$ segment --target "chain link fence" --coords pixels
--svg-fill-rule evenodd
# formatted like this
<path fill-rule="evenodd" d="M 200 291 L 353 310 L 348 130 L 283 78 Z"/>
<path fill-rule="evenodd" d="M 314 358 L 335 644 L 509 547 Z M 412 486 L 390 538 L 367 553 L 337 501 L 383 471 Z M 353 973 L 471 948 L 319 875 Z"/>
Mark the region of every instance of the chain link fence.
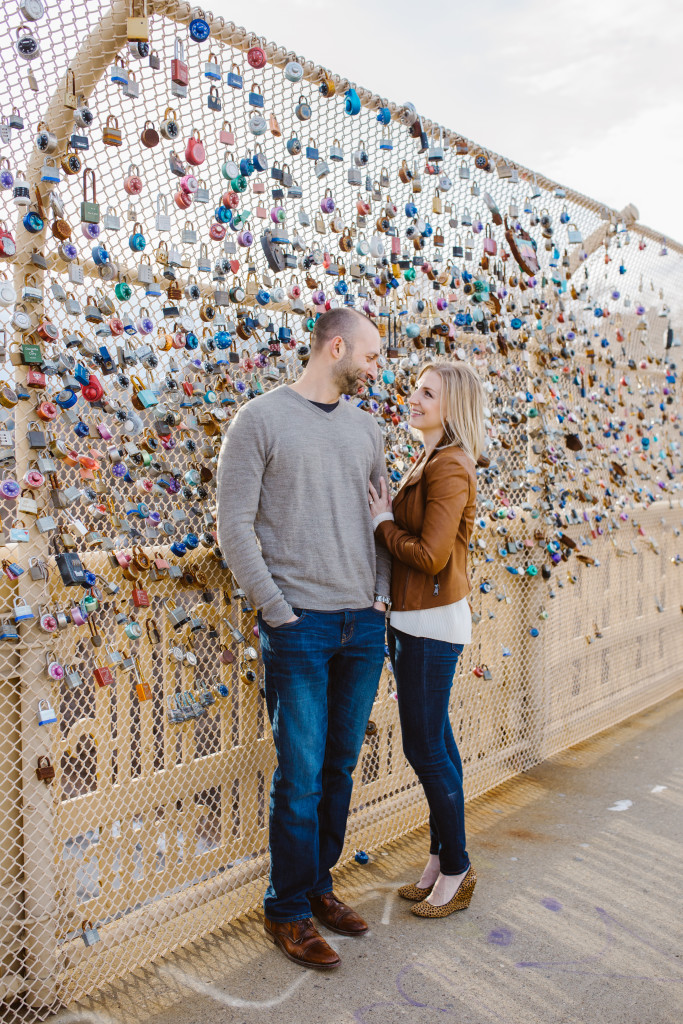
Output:
<path fill-rule="evenodd" d="M 479 515 L 472 542 L 474 637 L 459 663 L 451 712 L 470 798 L 667 695 L 680 684 L 681 414 L 674 357 L 681 332 L 681 246 L 637 222 L 637 210 L 614 211 L 499 156 L 410 110 L 182 3 L 52 3 L 12 0 L 3 8 L 0 44 L 3 73 L 0 318 L 3 335 L 0 424 L 2 547 L 0 626 L 0 1002 L 3 1021 L 35 1019 L 255 906 L 267 871 L 267 805 L 274 756 L 264 704 L 255 614 L 214 547 L 214 474 L 222 432 L 238 405 L 298 376 L 313 316 L 328 304 L 350 304 L 376 318 L 384 343 L 383 375 L 371 393 L 355 398 L 381 423 L 395 486 L 417 449 L 403 422 L 418 365 L 435 355 L 473 362 L 489 393 L 489 465 L 479 470 Z M 344 860 L 358 848 L 371 851 L 424 822 L 424 795 L 402 753 L 392 669 L 387 660 L 357 774 Z M 128 17 L 148 19 L 149 45 L 128 42 Z M 192 137 L 204 147 L 203 161 L 189 165 L 185 148 Z M 92 575 L 79 585 L 72 556 Z"/>

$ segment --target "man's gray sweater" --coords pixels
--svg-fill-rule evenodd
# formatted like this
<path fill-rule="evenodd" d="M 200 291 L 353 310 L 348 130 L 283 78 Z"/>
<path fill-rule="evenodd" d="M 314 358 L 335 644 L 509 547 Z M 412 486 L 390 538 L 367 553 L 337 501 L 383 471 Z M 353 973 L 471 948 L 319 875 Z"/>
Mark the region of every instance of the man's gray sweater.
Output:
<path fill-rule="evenodd" d="M 269 624 L 278 627 L 293 616 L 292 606 L 322 611 L 370 607 L 376 594 L 389 594 L 391 561 L 387 550 L 375 542 L 368 500 L 368 481 L 378 488 L 380 475 L 387 477 L 381 430 L 370 415 L 344 399 L 330 412 L 319 408 L 285 384 L 250 401 L 240 409 L 227 430 L 220 453 L 217 474 L 218 543 L 238 583 Z"/>

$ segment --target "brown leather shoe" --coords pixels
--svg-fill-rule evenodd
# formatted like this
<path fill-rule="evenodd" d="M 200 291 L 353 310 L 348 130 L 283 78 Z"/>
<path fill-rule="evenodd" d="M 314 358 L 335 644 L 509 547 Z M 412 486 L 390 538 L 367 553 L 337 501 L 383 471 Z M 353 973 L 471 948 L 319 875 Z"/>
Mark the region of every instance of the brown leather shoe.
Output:
<path fill-rule="evenodd" d="M 310 898 L 311 908 L 315 917 L 331 930 L 345 936 L 359 936 L 365 934 L 368 930 L 368 925 L 357 912 L 336 897 L 331 892 Z"/>
<path fill-rule="evenodd" d="M 292 922 L 278 922 L 264 917 L 264 927 L 266 934 L 283 952 L 292 961 L 306 967 L 327 969 L 336 967 L 341 963 L 341 959 L 318 932 L 311 918 Z"/>

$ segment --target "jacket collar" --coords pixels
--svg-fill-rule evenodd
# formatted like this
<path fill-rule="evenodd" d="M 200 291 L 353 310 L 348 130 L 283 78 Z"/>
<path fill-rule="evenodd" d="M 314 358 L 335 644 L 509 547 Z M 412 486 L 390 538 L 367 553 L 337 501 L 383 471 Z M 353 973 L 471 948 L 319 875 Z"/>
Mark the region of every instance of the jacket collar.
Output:
<path fill-rule="evenodd" d="M 441 445 L 447 440 L 444 434 L 438 444 L 433 450 L 429 457 L 425 459 L 425 452 L 423 448 L 418 458 L 409 471 L 406 478 L 402 483 L 396 495 L 396 500 L 406 491 L 414 486 L 421 478 L 425 467 L 427 463 L 433 456 Z"/>

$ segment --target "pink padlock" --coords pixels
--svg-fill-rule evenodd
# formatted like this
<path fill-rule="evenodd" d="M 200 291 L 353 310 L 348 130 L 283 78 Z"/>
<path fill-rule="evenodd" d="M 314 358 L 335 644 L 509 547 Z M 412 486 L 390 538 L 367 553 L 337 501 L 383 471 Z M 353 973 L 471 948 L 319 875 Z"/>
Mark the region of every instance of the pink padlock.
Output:
<path fill-rule="evenodd" d="M 143 478 L 136 481 L 136 488 L 139 492 L 144 493 L 150 493 L 154 487 L 154 483 L 151 479 L 147 478 Z"/>
<path fill-rule="evenodd" d="M 356 203 L 356 208 L 359 215 L 363 216 L 367 216 L 371 211 L 371 204 L 366 200 L 361 197 L 359 197 Z"/>
<path fill-rule="evenodd" d="M 38 488 L 44 485 L 45 481 L 45 476 L 36 469 L 30 469 L 25 474 L 23 478 L 29 488 Z"/>
<path fill-rule="evenodd" d="M 47 612 L 41 615 L 39 621 L 40 628 L 45 632 L 52 633 L 56 631 L 58 624 L 55 616 Z"/>
<path fill-rule="evenodd" d="M 312 294 L 311 299 L 314 305 L 323 305 L 325 302 L 325 292 L 319 289 L 315 289 Z"/>
<path fill-rule="evenodd" d="M 180 178 L 180 187 L 185 193 L 194 194 L 197 190 L 199 186 L 198 179 L 193 174 L 189 173 Z"/>
<path fill-rule="evenodd" d="M 290 299 L 298 299 L 301 295 L 301 288 L 296 282 L 292 282 L 287 290 L 287 294 Z"/>
<path fill-rule="evenodd" d="M 238 232 L 237 239 L 238 244 L 243 247 L 250 247 L 253 243 L 254 237 L 252 232 L 247 228 L 245 228 Z"/>
<path fill-rule="evenodd" d="M 80 626 L 85 624 L 87 620 L 87 616 L 79 606 L 76 605 L 69 609 L 73 625 Z"/>
<path fill-rule="evenodd" d="M 448 303 L 447 299 L 443 297 L 438 297 L 436 304 L 438 311 L 445 311 L 448 307 Z"/>
<path fill-rule="evenodd" d="M 129 165 L 128 175 L 124 180 L 124 188 L 127 194 L 137 196 L 142 192 L 143 186 L 142 180 L 139 176 L 138 168 L 134 165 Z"/>
<path fill-rule="evenodd" d="M 191 207 L 192 203 L 192 195 L 180 189 L 174 196 L 174 202 L 179 208 L 185 210 Z"/>
<path fill-rule="evenodd" d="M 279 206 L 271 208 L 270 216 L 272 221 L 277 224 L 280 224 L 284 222 L 286 218 L 286 212 L 283 207 Z"/>
<path fill-rule="evenodd" d="M 46 656 L 46 671 L 48 676 L 52 679 L 58 681 L 62 680 L 64 677 L 64 669 L 62 665 L 55 660 L 49 660 L 55 656 L 49 653 Z"/>
<path fill-rule="evenodd" d="M 335 203 L 333 198 L 328 188 L 323 198 L 320 202 L 320 206 L 322 213 L 329 214 L 333 212 L 335 208 Z"/>
<path fill-rule="evenodd" d="M 97 429 L 100 436 L 103 440 L 111 440 L 113 437 L 113 435 L 106 424 L 102 422 L 97 422 Z"/>

